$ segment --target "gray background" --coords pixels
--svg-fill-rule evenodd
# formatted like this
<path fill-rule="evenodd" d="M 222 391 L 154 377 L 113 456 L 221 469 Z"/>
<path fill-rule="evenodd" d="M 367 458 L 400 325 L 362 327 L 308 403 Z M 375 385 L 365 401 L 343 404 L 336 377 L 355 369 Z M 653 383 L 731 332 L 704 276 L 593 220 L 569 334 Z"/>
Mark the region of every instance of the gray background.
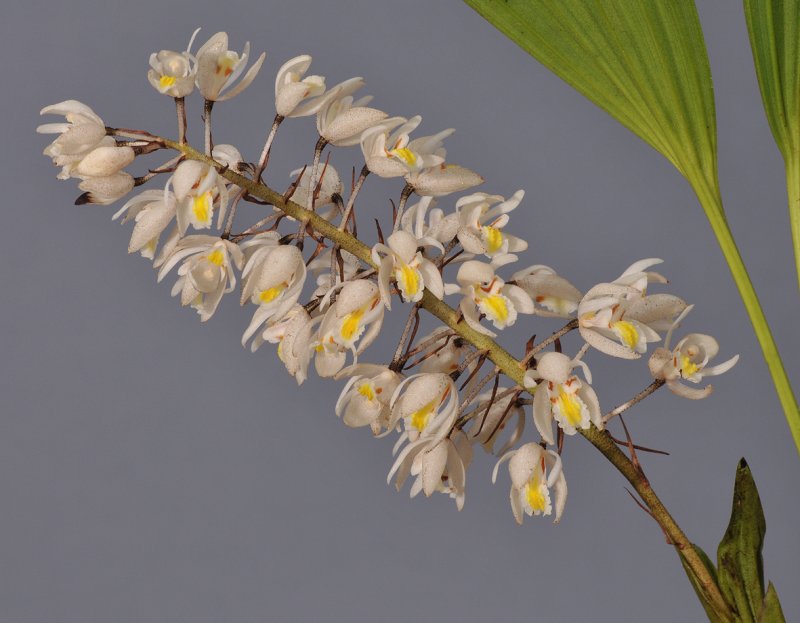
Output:
<path fill-rule="evenodd" d="M 490 485 L 491 461 L 480 455 L 468 476 L 467 505 L 461 514 L 444 497 L 411 500 L 385 485 L 392 443 L 343 426 L 332 413 L 339 385 L 314 379 L 298 391 L 268 347 L 251 356 L 238 340 L 251 312 L 228 300 L 205 327 L 157 285 L 148 263 L 125 253 L 130 230 L 109 221 L 115 207 L 72 206 L 76 186 L 55 181 L 55 171 L 40 153 L 46 138 L 33 134 L 41 106 L 69 98 L 85 100 L 110 124 L 174 133 L 172 102 L 152 90 L 144 79 L 148 54 L 162 48 L 182 49 L 194 27 L 204 26 L 199 40 L 226 28 L 237 50 L 247 38 L 269 55 L 264 71 L 247 93 L 216 110 L 216 140 L 234 143 L 255 159 L 271 117 L 273 74 L 286 58 L 308 51 L 330 83 L 355 75 L 365 76 L 376 105 L 396 114 L 423 114 L 426 133 L 451 126 L 459 130 L 448 142 L 450 159 L 482 172 L 489 192 L 529 191 L 513 223 L 532 244 L 523 261 L 553 265 L 582 288 L 612 278 L 638 257 L 661 256 L 673 290 L 698 305 L 684 328 L 717 335 L 724 357 L 739 351 L 743 359 L 706 402 L 687 402 L 663 391 L 627 418 L 637 441 L 669 450 L 672 456 L 643 458 L 652 483 L 692 539 L 712 553 L 727 524 L 735 462 L 746 455 L 759 485 L 767 519 L 766 574 L 776 582 L 789 621 L 800 617 L 797 474 L 800 464 L 743 307 L 701 210 L 687 185 L 666 161 L 514 46 L 460 2 L 314 1 L 124 2 L 6 2 L 0 32 L 0 55 L 4 60 L 2 183 L 4 211 L 0 456 L 0 623 L 179 621 L 482 621 L 492 618 L 533 621 L 698 621 L 704 618 L 674 555 L 655 524 L 629 500 L 623 479 L 581 438 L 570 439 L 564 455 L 571 496 L 561 525 L 534 519 L 517 528 L 508 507 L 508 481 Z M 717 93 L 721 178 L 726 210 L 794 379 L 800 369 L 797 286 L 792 269 L 781 161 L 763 117 L 740 5 L 722 0 L 699 2 Z M 609 408 L 649 382 L 644 364 L 620 364 L 591 356 L 598 394 Z M 270 177 L 278 185 L 314 149 L 311 122 L 288 124 L 278 136 Z M 398 185 L 370 185 L 360 210 L 384 216 Z M 554 330 L 556 322 L 526 320 L 508 343 Z M 357 150 L 337 155 L 342 172 L 361 162 Z M 198 138 L 200 104 L 193 99 L 189 112 Z M 397 318 L 384 343 L 395 340 Z"/>

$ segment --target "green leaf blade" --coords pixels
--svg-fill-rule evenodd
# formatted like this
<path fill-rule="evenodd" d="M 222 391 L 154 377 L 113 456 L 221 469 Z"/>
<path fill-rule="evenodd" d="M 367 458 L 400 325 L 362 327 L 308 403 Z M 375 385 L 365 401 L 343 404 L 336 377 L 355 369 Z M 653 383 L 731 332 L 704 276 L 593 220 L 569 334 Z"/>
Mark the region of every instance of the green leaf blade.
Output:
<path fill-rule="evenodd" d="M 699 182 L 718 193 L 716 154 L 716 125 L 710 69 L 696 9 L 692 0 L 506 0 L 466 0 L 468 4 L 557 75 L 607 112 L 662 154 L 694 185 Z"/>
<path fill-rule="evenodd" d="M 730 522 L 718 549 L 718 575 L 720 587 L 729 603 L 735 606 L 741 621 L 756 623 L 764 598 L 764 581 L 762 553 L 766 524 L 758 492 L 750 470 L 745 460 L 742 458 L 737 468 Z"/>

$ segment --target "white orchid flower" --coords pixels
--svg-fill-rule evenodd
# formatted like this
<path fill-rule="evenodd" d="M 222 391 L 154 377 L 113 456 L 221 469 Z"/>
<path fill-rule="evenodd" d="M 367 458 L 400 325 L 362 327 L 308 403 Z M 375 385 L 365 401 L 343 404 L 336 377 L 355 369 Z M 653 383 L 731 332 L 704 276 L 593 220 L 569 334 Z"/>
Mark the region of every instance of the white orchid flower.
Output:
<path fill-rule="evenodd" d="M 385 366 L 372 364 L 356 364 L 342 370 L 336 375 L 337 379 L 347 376 L 351 377 L 341 392 L 335 408 L 335 413 L 348 426 L 354 428 L 369 426 L 374 435 L 378 435 L 388 427 L 390 416 L 389 403 L 396 388 L 403 377 Z"/>
<path fill-rule="evenodd" d="M 526 371 L 524 382 L 526 388 L 536 387 L 533 402 L 533 419 L 539 433 L 547 444 L 555 444 L 552 426 L 554 419 L 565 434 L 574 435 L 578 429 L 588 429 L 593 423 L 598 429 L 603 430 L 602 416 L 596 394 L 590 385 L 592 377 L 587 365 L 581 361 L 556 352 L 547 352 L 539 359 L 535 370 Z M 571 372 L 576 365 L 582 367 L 587 382 L 582 382 Z"/>
<path fill-rule="evenodd" d="M 88 153 L 77 163 L 72 172 L 74 176 L 84 179 L 95 177 L 108 177 L 117 173 L 135 160 L 135 152 L 130 146 L 111 146 L 97 146 Z"/>
<path fill-rule="evenodd" d="M 360 142 L 367 167 L 373 173 L 383 178 L 401 177 L 424 168 L 442 164 L 445 159 L 441 141 L 452 133 L 452 129 L 446 130 L 435 135 L 411 140 L 409 134 L 422 122 L 419 115 L 407 120 L 402 117 L 388 118 L 362 132 Z"/>
<path fill-rule="evenodd" d="M 329 308 L 322 319 L 316 340 L 313 345 L 316 351 L 315 366 L 319 375 L 323 377 L 333 376 L 344 366 L 347 350 L 352 351 L 355 357 L 370 345 L 379 334 L 383 322 L 384 310 L 378 288 L 373 282 L 361 279 L 345 283 L 339 292 L 336 303 Z"/>
<path fill-rule="evenodd" d="M 442 250 L 441 244 L 434 240 L 420 241 L 404 230 L 399 230 L 387 238 L 387 245 L 379 243 L 372 248 L 372 257 L 374 262 L 379 265 L 379 276 L 378 281 L 382 300 L 387 309 L 391 309 L 391 280 L 395 281 L 404 302 L 416 302 L 422 299 L 425 287 L 440 300 L 444 295 L 444 286 L 440 272 L 434 264 L 419 252 L 418 248 L 424 244 L 432 244 Z"/>
<path fill-rule="evenodd" d="M 129 253 L 139 252 L 145 258 L 153 260 L 160 236 L 176 216 L 176 203 L 173 193 L 165 193 L 161 190 L 152 189 L 144 191 L 127 201 L 118 212 L 113 215 L 112 221 L 122 216 L 121 222 L 125 223 L 131 220 L 135 221 L 128 248 Z"/>
<path fill-rule="evenodd" d="M 258 306 L 242 337 L 243 345 L 266 323 L 274 319 L 279 320 L 297 303 L 306 279 L 306 268 L 302 252 L 295 246 L 277 245 L 272 237 L 256 238 L 248 245 L 252 250 L 244 266 L 242 277 L 243 284 L 240 303 L 244 304 L 247 300 Z"/>
<path fill-rule="evenodd" d="M 534 314 L 547 317 L 557 317 L 568 318 L 573 317 L 583 296 L 578 289 L 548 266 L 540 265 L 533 265 L 513 274 L 511 279 L 529 295 L 534 304 Z"/>
<path fill-rule="evenodd" d="M 316 113 L 323 102 L 322 96 L 326 88 L 324 76 L 312 75 L 303 77 L 310 67 L 312 60 L 311 55 L 301 55 L 289 60 L 281 66 L 277 73 L 275 84 L 275 101 L 276 113 L 282 117 L 299 117 L 308 116 Z"/>
<path fill-rule="evenodd" d="M 241 269 L 243 258 L 242 252 L 238 245 L 218 237 L 199 235 L 185 237 L 178 242 L 158 273 L 159 283 L 179 262 L 178 279 L 172 289 L 172 296 L 180 295 L 181 304 L 185 306 L 189 305 L 196 309 L 203 323 L 212 317 L 224 293 L 230 292 L 235 288 L 236 282 L 234 268 Z"/>
<path fill-rule="evenodd" d="M 251 350 L 255 351 L 265 342 L 278 344 L 277 351 L 278 357 L 284 365 L 288 373 L 294 377 L 299 386 L 306 380 L 311 356 L 313 350 L 311 345 L 314 322 L 303 306 L 295 304 L 281 319 L 271 321 L 265 329 L 254 338 L 251 344 Z"/>
<path fill-rule="evenodd" d="M 67 100 L 62 102 L 45 107 L 40 111 L 40 115 L 52 114 L 65 116 L 67 122 L 42 124 L 36 128 L 37 133 L 59 135 L 43 151 L 44 155 L 50 157 L 56 166 L 62 167 L 62 171 L 58 174 L 58 179 L 69 179 L 73 170 L 88 153 L 100 146 L 113 147 L 117 145 L 113 137 L 107 135 L 104 122 L 90 107 L 76 100 Z"/>
<path fill-rule="evenodd" d="M 589 344 L 598 350 L 612 356 L 629 359 L 639 358 L 647 349 L 647 344 L 661 340 L 659 332 L 670 328 L 678 315 L 688 307 L 681 298 L 667 294 L 646 295 L 648 282 L 665 280 L 661 275 L 643 270 L 661 260 L 649 259 L 635 263 L 614 282 L 596 285 L 586 293 L 579 304 L 577 312 L 581 336 Z"/>
<path fill-rule="evenodd" d="M 228 191 L 227 186 L 214 167 L 195 160 L 187 160 L 180 163 L 167 183 L 165 193 L 171 188 L 177 201 L 177 221 L 181 235 L 185 233 L 190 224 L 194 229 L 206 229 L 211 228 L 215 209 L 218 213 L 217 227 L 221 227 L 224 219 L 228 201 Z"/>
<path fill-rule="evenodd" d="M 77 187 L 85 193 L 76 200 L 76 204 L 80 204 L 89 203 L 101 205 L 108 205 L 117 201 L 129 193 L 135 186 L 135 180 L 131 175 L 125 172 L 118 172 L 108 176 L 98 177 L 89 177 L 82 180 Z"/>
<path fill-rule="evenodd" d="M 460 198 L 455 205 L 459 221 L 458 239 L 467 253 L 482 254 L 490 258 L 511 254 L 527 249 L 529 243 L 503 231 L 509 220 L 508 214 L 518 206 L 525 194 L 523 190 L 518 190 L 508 201 L 501 196 L 479 192 Z"/>
<path fill-rule="evenodd" d="M 444 163 L 416 171 L 405 176 L 405 180 L 413 189 L 416 194 L 422 196 L 442 196 L 466 190 L 484 182 L 484 178 L 468 168 L 453 164 Z"/>
<path fill-rule="evenodd" d="M 152 53 L 149 59 L 150 70 L 147 75 L 148 81 L 158 92 L 174 98 L 182 98 L 188 96 L 195 89 L 196 65 L 191 54 L 191 46 L 200 29 L 198 27 L 191 36 L 187 49 L 183 52 L 177 52 L 169 50 L 162 50 L 157 53 Z"/>
<path fill-rule="evenodd" d="M 441 373 L 422 373 L 409 377 L 398 386 L 390 402 L 391 416 L 389 429 L 393 429 L 396 424 L 402 421 L 405 429 L 404 437 L 413 442 L 422 437 L 439 441 L 446 437 L 455 423 L 458 405 L 458 394 L 453 380 L 449 375 Z"/>
<path fill-rule="evenodd" d="M 457 234 L 459 225 L 458 215 L 454 213 L 445 215 L 442 209 L 436 207 L 436 198 L 427 195 L 406 209 L 401 218 L 401 228 L 411 234 L 418 239 L 430 238 L 442 243 L 450 242 Z"/>
<path fill-rule="evenodd" d="M 568 492 L 560 458 L 557 453 L 544 450 L 536 443 L 528 443 L 516 450 L 505 454 L 495 465 L 492 476 L 492 483 L 496 482 L 499 467 L 503 462 L 508 461 L 511 480 L 510 500 L 513 515 L 518 524 L 522 524 L 524 515 L 551 515 L 555 511 L 554 524 L 559 522 L 565 506 Z"/>
<path fill-rule="evenodd" d="M 249 57 L 250 43 L 246 43 L 240 55 L 228 49 L 228 35 L 224 32 L 218 32 L 209 39 L 198 51 L 196 57 L 196 84 L 199 91 L 206 100 L 213 101 L 225 101 L 237 95 L 247 88 L 255 78 L 265 58 L 265 53 L 262 53 L 238 83 L 232 86 L 245 69 Z"/>
<path fill-rule="evenodd" d="M 691 388 L 680 381 L 688 381 L 695 384 L 701 383 L 705 377 L 716 376 L 728 371 L 739 361 L 738 354 L 722 363 L 712 366 L 707 365 L 719 353 L 719 343 L 710 335 L 693 333 L 688 335 L 678 342 L 674 349 L 670 350 L 669 343 L 671 331 L 665 340 L 665 346 L 657 349 L 650 358 L 649 367 L 654 378 L 664 380 L 668 388 L 677 395 L 689 399 L 703 399 L 712 393 L 714 387 L 710 384 L 702 388 Z"/>
<path fill-rule="evenodd" d="M 322 105 L 317 112 L 316 124 L 319 135 L 332 145 L 343 147 L 356 145 L 360 143 L 362 133 L 387 118 L 388 114 L 377 109 L 365 106 L 372 100 L 372 96 L 365 96 L 355 100 L 352 94 L 364 84 L 360 78 L 354 78 L 338 85 L 332 89 L 332 94 L 326 97 Z"/>
<path fill-rule="evenodd" d="M 476 260 L 469 260 L 460 265 L 457 275 L 458 285 L 447 284 L 444 291 L 448 294 L 462 293 L 463 297 L 460 303 L 460 309 L 468 325 L 480 333 L 494 337 L 495 333 L 480 324 L 480 316 L 484 315 L 498 329 L 503 329 L 514 324 L 518 313 L 527 314 L 533 313 L 534 306 L 528 294 L 521 288 L 515 285 L 507 284 L 495 274 L 494 268 L 490 265 Z"/>
<path fill-rule="evenodd" d="M 458 510 L 462 510 L 465 499 L 465 484 L 466 470 L 472 459 L 472 449 L 469 442 L 463 432 L 457 430 L 453 435 L 435 442 L 424 438 L 408 444 L 398 455 L 387 477 L 388 484 L 396 473 L 395 487 L 398 491 L 402 488 L 409 475 L 415 476 L 415 480 L 410 490 L 410 497 L 414 497 L 423 491 L 428 498 L 435 492 L 445 493 L 455 500 Z"/>

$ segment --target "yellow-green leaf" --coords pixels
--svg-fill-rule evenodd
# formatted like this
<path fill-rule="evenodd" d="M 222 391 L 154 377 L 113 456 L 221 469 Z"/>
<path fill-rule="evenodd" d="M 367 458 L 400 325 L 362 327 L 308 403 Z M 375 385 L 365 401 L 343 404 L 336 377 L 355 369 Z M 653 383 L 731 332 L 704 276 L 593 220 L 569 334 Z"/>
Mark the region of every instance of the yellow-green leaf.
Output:
<path fill-rule="evenodd" d="M 772 583 L 770 581 L 757 621 L 757 623 L 785 623 L 785 619 L 778 598 L 777 594 Z"/>
<path fill-rule="evenodd" d="M 772 133 L 785 161 L 789 204 L 789 212 L 795 252 L 796 270 L 800 280 L 800 0 L 744 0 L 744 7 L 754 61 L 765 111 Z"/>
<path fill-rule="evenodd" d="M 701 183 L 709 189 L 718 189 L 716 166 L 716 126 L 712 82 L 706 49 L 695 5 L 691 0 L 465 0 L 504 33 L 556 74 L 614 117 L 665 156 L 692 184 Z"/>

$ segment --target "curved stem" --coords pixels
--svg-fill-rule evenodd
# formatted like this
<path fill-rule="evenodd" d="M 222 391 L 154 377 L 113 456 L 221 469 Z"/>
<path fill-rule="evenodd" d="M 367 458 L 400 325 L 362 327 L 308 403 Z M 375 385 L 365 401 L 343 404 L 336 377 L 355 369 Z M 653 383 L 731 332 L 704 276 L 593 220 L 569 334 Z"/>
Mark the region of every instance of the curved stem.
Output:
<path fill-rule="evenodd" d="M 647 506 L 656 522 L 661 526 L 693 579 L 703 592 L 706 599 L 712 605 L 722 621 L 733 621 L 733 616 L 713 577 L 688 539 L 653 490 L 645 476 L 619 448 L 608 433 L 592 428 L 578 431 L 609 460 L 633 487 Z M 166 146 L 182 152 L 186 157 L 204 162 L 218 168 L 226 179 L 243 188 L 251 195 L 269 203 L 303 224 L 307 224 L 322 236 L 327 238 L 375 269 L 370 248 L 347 231 L 343 231 L 311 210 L 291 201 L 286 201 L 281 194 L 265 185 L 257 183 L 231 170 L 223 170 L 223 166 L 189 146 L 162 139 Z M 431 313 L 477 349 L 486 352 L 486 357 L 496 365 L 496 370 L 502 372 L 522 388 L 525 365 L 489 337 L 472 329 L 454 309 L 426 289 L 419 305 Z"/>
<path fill-rule="evenodd" d="M 693 185 L 710 223 L 729 267 L 751 321 L 773 381 L 788 424 L 799 453 L 800 451 L 800 410 L 774 339 L 755 290 L 724 214 L 720 194 L 701 182 Z"/>

